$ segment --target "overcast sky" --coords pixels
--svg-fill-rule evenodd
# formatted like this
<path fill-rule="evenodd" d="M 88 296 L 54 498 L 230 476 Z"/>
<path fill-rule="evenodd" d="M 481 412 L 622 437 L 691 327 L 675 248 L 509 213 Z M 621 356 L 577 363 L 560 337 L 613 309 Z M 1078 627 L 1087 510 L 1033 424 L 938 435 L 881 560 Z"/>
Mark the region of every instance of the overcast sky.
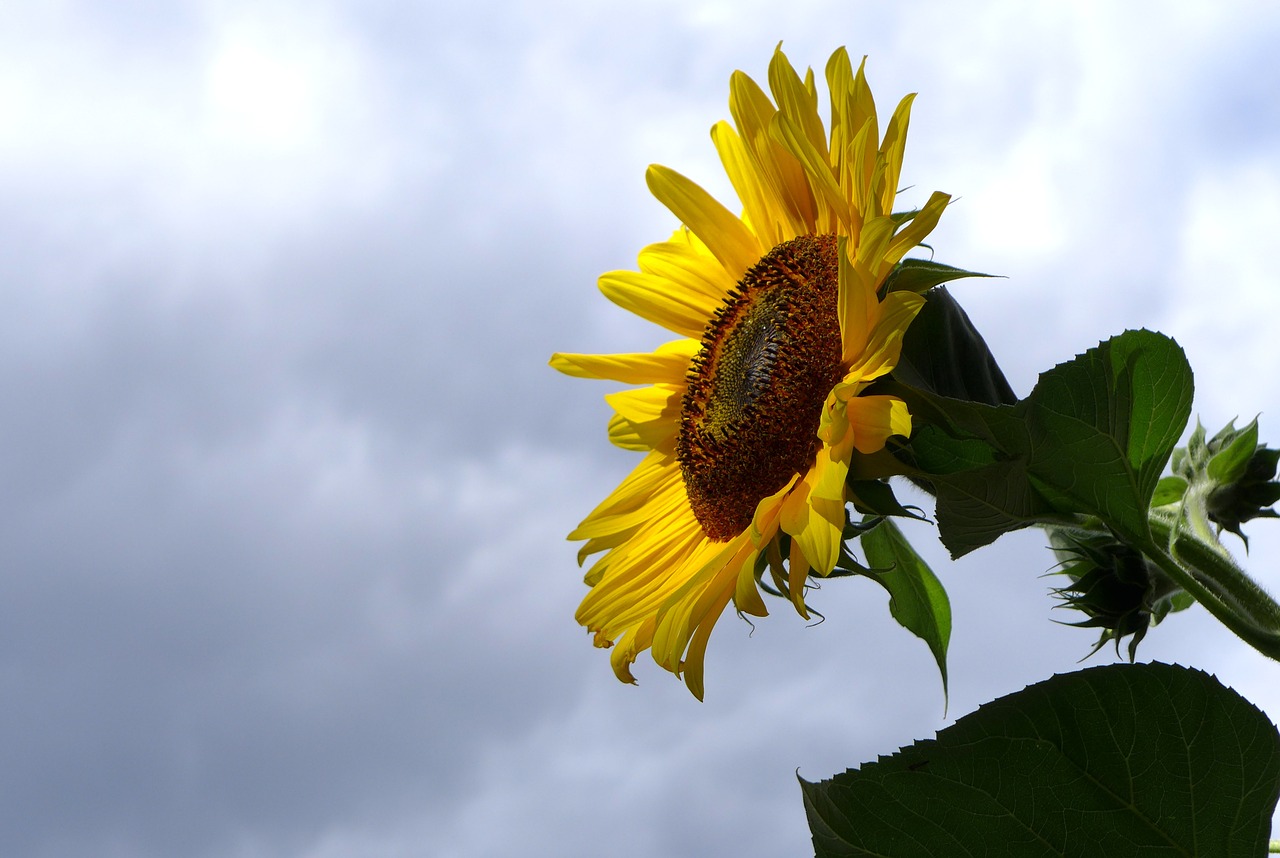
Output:
<path fill-rule="evenodd" d="M 1158 328 L 1182 342 L 1197 373 L 1197 409 L 1210 427 L 1261 412 L 1263 437 L 1280 442 L 1280 383 L 1274 355 L 1280 287 L 1273 256 L 1280 227 L 1280 12 L 1273 3 L 1104 3 L 542 2 L 0 1 L 0 734 L 0 855 L 375 858 L 506 856 L 795 855 L 810 847 L 795 773 L 817 780 L 931 734 L 983 702 L 1077 665 L 1093 634 L 1052 624 L 1043 536 L 1026 531 L 952 564 L 926 530 L 912 530 L 951 594 L 955 616 L 949 717 L 928 649 L 894 624 L 874 583 L 833 580 L 812 601 L 828 620 L 809 628 L 782 602 L 754 628 L 726 616 L 709 646 L 705 704 L 643 656 L 636 687 L 621 686 L 572 614 L 585 589 L 566 534 L 636 461 L 605 441 L 605 385 L 563 378 L 545 367 L 550 352 L 648 350 L 667 336 L 603 300 L 594 281 L 675 226 L 643 184 L 646 164 L 667 163 L 730 200 L 707 130 L 727 114 L 727 78 L 738 67 L 761 80 L 779 39 L 796 66 L 821 69 L 836 46 L 863 56 L 882 111 L 917 91 L 903 180 L 922 201 L 935 188 L 959 197 L 930 239 L 941 261 L 1008 276 L 954 288 L 1024 395 L 1039 372 L 1126 328 Z M 1138 655 L 1208 669 L 1280 719 L 1280 672 L 1195 608 L 1151 632 Z M 1255 526 L 1249 567 L 1280 590 L 1280 527 Z"/>

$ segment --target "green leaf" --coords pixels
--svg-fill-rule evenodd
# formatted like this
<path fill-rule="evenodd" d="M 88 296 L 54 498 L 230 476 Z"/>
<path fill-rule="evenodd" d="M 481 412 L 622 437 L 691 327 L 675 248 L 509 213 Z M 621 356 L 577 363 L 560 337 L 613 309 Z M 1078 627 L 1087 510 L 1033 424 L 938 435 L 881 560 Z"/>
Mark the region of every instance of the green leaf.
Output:
<path fill-rule="evenodd" d="M 1271 817 L 1280 791 L 1280 733 L 1257 708 L 1207 674 L 1173 665 L 1109 665 L 1059 676 L 983 706 L 937 736 L 818 784 L 800 781 L 817 857 L 844 856 L 1000 855 L 1015 858 L 1064 855 L 1156 858 L 1160 856 L 1257 856 L 1265 853 Z"/>
<path fill-rule="evenodd" d="M 925 304 L 904 335 L 902 349 L 893 376 L 904 383 L 940 396 L 995 405 L 1016 402 L 1016 396 L 986 343 L 961 306 L 944 287 L 937 287 L 927 291 Z M 928 264 L 953 271 L 958 269 Z"/>
<path fill-rule="evenodd" d="M 948 597 L 941 583 L 895 524 L 886 518 L 875 529 L 861 536 L 861 544 L 868 563 L 875 570 L 868 576 L 880 583 L 890 594 L 890 614 L 905 628 L 926 642 L 934 656 L 940 671 L 945 696 L 947 689 L 946 656 L 951 628 L 951 611 Z"/>
<path fill-rule="evenodd" d="M 1156 486 L 1190 414 L 1192 395 L 1191 370 L 1179 345 L 1161 334 L 1144 330 L 1127 332 L 1044 374 L 1025 405 L 1030 458 L 1028 469 L 1044 493 L 1053 497 L 1060 509 L 1097 515 L 1117 532 L 1138 540 L 1148 537 L 1147 512 Z"/>
<path fill-rule="evenodd" d="M 1191 412 L 1192 374 L 1181 349 L 1169 338 L 1147 331 L 1129 331 L 1041 375 L 1031 395 L 1012 406 L 956 400 L 898 382 L 885 387 L 905 400 L 921 426 L 902 455 L 937 494 L 939 535 L 955 557 L 988 543 L 1004 533 L 1034 523 L 1050 522 L 1078 514 L 1095 515 L 1128 540 L 1139 544 L 1149 537 L 1146 513 L 1164 466 Z"/>

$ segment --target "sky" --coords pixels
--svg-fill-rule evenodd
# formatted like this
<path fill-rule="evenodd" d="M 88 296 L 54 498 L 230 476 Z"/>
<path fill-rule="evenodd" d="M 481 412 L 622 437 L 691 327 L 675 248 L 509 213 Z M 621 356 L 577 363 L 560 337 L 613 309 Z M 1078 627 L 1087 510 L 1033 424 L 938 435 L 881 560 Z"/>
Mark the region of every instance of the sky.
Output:
<path fill-rule="evenodd" d="M 0 491 L 0 854 L 17 856 L 378 858 L 805 854 L 810 847 L 796 775 L 815 781 L 925 737 L 986 701 L 1078 666 L 1094 636 L 1053 623 L 1043 535 L 1023 531 L 953 563 L 925 527 L 909 531 L 952 595 L 949 708 L 928 649 L 890 620 L 884 594 L 868 581 L 832 580 L 811 600 L 827 621 L 810 627 L 782 602 L 753 626 L 724 616 L 709 647 L 705 704 L 644 656 L 636 687 L 621 685 L 572 615 L 585 590 L 567 533 L 636 462 L 605 440 L 607 384 L 563 378 L 546 367 L 551 352 L 649 350 L 668 336 L 605 301 L 594 281 L 676 226 L 643 184 L 648 163 L 671 165 L 733 205 L 707 130 L 727 114 L 727 78 L 737 68 L 761 80 L 780 40 L 795 66 L 821 69 L 835 47 L 863 56 L 884 116 L 904 93 L 917 92 L 903 177 L 919 204 L 936 188 L 957 198 L 930 239 L 939 261 L 1006 276 L 953 288 L 1022 395 L 1044 370 L 1129 327 L 1159 329 L 1180 341 L 1197 373 L 1196 409 L 1210 429 L 1261 413 L 1262 437 L 1280 441 L 1280 377 L 1271 372 L 1280 286 L 1272 257 L 1280 220 L 1280 9 L 1269 3 L 913 3 L 639 0 L 630 4 L 277 0 L 0 2 Z M 1280 720 L 1278 670 L 1195 607 L 1151 631 L 1138 656 L 1207 669 Z M 1247 566 L 1280 591 L 1280 528 L 1254 526 Z"/>

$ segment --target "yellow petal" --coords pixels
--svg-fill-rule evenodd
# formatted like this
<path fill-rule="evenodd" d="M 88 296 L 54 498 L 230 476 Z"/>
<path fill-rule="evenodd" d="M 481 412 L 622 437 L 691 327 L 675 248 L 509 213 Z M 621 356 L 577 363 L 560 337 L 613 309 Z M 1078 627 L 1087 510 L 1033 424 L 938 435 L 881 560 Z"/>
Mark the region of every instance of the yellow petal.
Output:
<path fill-rule="evenodd" d="M 635 424 L 619 415 L 615 414 L 609 420 L 607 432 L 610 443 L 622 449 L 639 452 L 647 452 L 657 448 L 657 444 L 650 443 Z"/>
<path fill-rule="evenodd" d="M 618 514 L 643 507 L 651 496 L 676 481 L 682 481 L 679 468 L 673 456 L 659 451 L 649 453 L 630 473 L 584 520 L 584 524 L 598 517 Z"/>
<path fill-rule="evenodd" d="M 800 78 L 780 48 L 776 51 L 770 63 L 768 74 L 769 83 L 780 114 L 787 117 L 807 140 L 811 149 L 820 155 L 822 166 L 829 171 L 826 135 L 818 112 L 815 96 Z"/>
<path fill-rule="evenodd" d="M 912 426 L 910 414 L 904 402 L 892 396 L 871 395 L 851 398 L 847 406 L 847 415 L 853 434 L 855 448 L 860 452 L 866 454 L 874 453 L 884 448 L 887 438 L 893 435 L 910 436 Z"/>
<path fill-rule="evenodd" d="M 852 364 L 864 351 L 873 329 L 879 320 L 881 311 L 875 288 L 859 270 L 855 261 L 850 260 L 848 242 L 842 237 L 838 242 L 838 291 L 837 308 L 842 344 L 842 362 Z"/>
<path fill-rule="evenodd" d="M 829 150 L 834 157 L 842 152 L 859 128 L 852 125 L 852 112 L 850 103 L 853 82 L 852 69 L 847 50 L 842 47 L 834 52 L 829 59 L 825 69 L 825 74 L 829 91 L 831 122 Z"/>
<path fill-rule="evenodd" d="M 615 674 L 621 682 L 631 684 L 637 684 L 630 668 L 638 655 L 651 645 L 655 623 L 653 617 L 647 617 L 634 628 L 627 630 L 612 651 L 610 661 Z"/>
<path fill-rule="evenodd" d="M 804 134 L 798 124 L 789 117 L 779 113 L 769 127 L 771 136 L 790 153 L 802 165 L 817 206 L 815 231 L 823 233 L 835 232 L 842 223 L 847 224 L 850 219 L 848 204 L 828 163 L 826 154 L 818 151 Z"/>
<path fill-rule="evenodd" d="M 687 291 L 705 296 L 715 306 L 722 302 L 729 291 L 735 287 L 737 281 L 732 278 L 716 258 L 683 227 L 673 235 L 672 241 L 648 245 L 639 253 L 639 266 L 642 272 L 660 277 Z"/>
<path fill-rule="evenodd" d="M 740 537 L 726 544 L 726 548 L 710 563 L 669 604 L 659 616 L 653 643 L 654 658 L 660 664 L 678 675 L 684 673 L 687 687 L 700 699 L 703 691 L 702 675 L 706 644 L 715 625 L 735 592 L 737 579 L 742 570 L 754 564 L 757 552 L 747 539 Z"/>
<path fill-rule="evenodd" d="M 790 549 L 788 589 L 791 600 L 798 613 L 805 619 L 809 619 L 809 614 L 803 598 L 805 589 L 805 584 L 811 567 L 805 557 L 798 541 L 792 540 Z"/>
<path fill-rule="evenodd" d="M 631 531 L 659 517 L 669 515 L 687 501 L 682 484 L 672 483 L 649 496 L 642 507 L 613 515 L 593 517 L 579 525 L 568 537 L 573 540 L 585 539 L 589 540 L 624 531 Z"/>
<path fill-rule="evenodd" d="M 607 394 L 604 398 L 620 416 L 635 423 L 647 423 L 659 420 L 677 420 L 680 409 L 679 403 L 683 393 L 683 386 L 673 385 L 651 385 L 651 386 Z"/>
<path fill-rule="evenodd" d="M 627 439 L 633 434 L 639 441 L 643 449 L 654 449 L 669 439 L 678 431 L 684 385 L 659 384 L 633 390 L 622 391 L 606 395 L 605 399 L 630 426 L 618 428 L 618 441 Z M 610 430 L 611 440 L 615 437 L 614 425 L 611 421 Z"/>
<path fill-rule="evenodd" d="M 879 316 L 874 327 L 867 335 L 863 350 L 850 358 L 850 377 L 856 376 L 859 380 L 870 381 L 881 377 L 891 371 L 897 364 L 901 355 L 902 341 L 906 331 L 925 304 L 923 296 L 903 291 L 889 293 L 879 305 Z"/>
<path fill-rule="evenodd" d="M 735 281 L 764 254 L 757 239 L 743 223 L 697 184 L 675 171 L 660 165 L 651 165 L 646 174 L 646 180 L 653 195 L 702 240 Z"/>
<path fill-rule="evenodd" d="M 682 339 L 664 345 L 653 353 L 608 354 L 604 355 L 565 353 L 554 353 L 549 366 L 567 375 L 583 378 L 605 379 L 631 384 L 682 383 L 686 377 L 690 360 L 699 351 L 700 343 L 692 339 Z"/>
<path fill-rule="evenodd" d="M 821 574 L 827 574 L 834 566 L 842 539 L 843 523 L 843 509 L 840 510 L 838 523 L 828 519 L 831 509 L 822 499 L 814 497 L 813 492 L 816 476 L 812 470 L 801 483 L 797 485 L 784 504 L 781 519 L 781 526 L 800 546 L 808 563 Z M 825 454 L 820 447 L 818 458 Z"/>
<path fill-rule="evenodd" d="M 668 280 L 639 272 L 613 271 L 602 275 L 597 282 L 601 292 L 614 303 L 639 316 L 684 336 L 700 339 L 718 303 L 708 296 L 681 289 Z"/>
<path fill-rule="evenodd" d="M 576 613 L 577 622 L 613 638 L 648 616 L 653 616 L 686 587 L 689 581 L 723 546 L 707 541 L 691 515 L 684 517 L 675 515 L 665 517 L 656 527 L 644 529 L 634 535 L 628 544 L 611 552 L 607 571 L 600 580 L 584 597 Z"/>
<path fill-rule="evenodd" d="M 738 611 L 752 616 L 763 617 L 768 615 L 768 611 L 756 585 L 754 575 L 755 557 L 751 563 L 742 567 L 738 573 L 733 601 Z"/>
<path fill-rule="evenodd" d="M 674 673 L 680 673 L 682 659 L 688 643 L 697 626 L 708 621 L 713 625 L 719 614 L 709 616 L 710 607 L 718 602 L 721 612 L 735 591 L 738 568 L 733 561 L 752 549 L 749 542 L 743 535 L 730 541 L 716 546 L 718 550 L 667 599 L 660 610 L 653 643 L 653 657 L 661 665 Z"/>
<path fill-rule="evenodd" d="M 950 200 L 950 196 L 940 192 L 934 192 L 927 203 L 901 231 L 896 234 L 884 254 L 882 263 L 885 273 L 895 265 L 912 249 L 917 246 L 933 230 Z"/>
<path fill-rule="evenodd" d="M 818 510 L 825 506 L 824 516 L 843 529 L 845 514 L 845 481 L 848 471 L 848 459 L 837 458 L 832 447 L 827 447 L 816 456 L 815 463 L 816 477 L 810 503 Z"/>
<path fill-rule="evenodd" d="M 815 209 L 800 163 L 770 137 L 768 129 L 777 110 L 757 84 L 749 76 L 736 71 L 730 81 L 730 112 L 745 147 L 776 203 L 776 210 L 786 218 L 782 230 L 782 240 L 814 232 Z"/>
<path fill-rule="evenodd" d="M 782 226 L 786 216 L 780 211 L 740 137 L 727 122 L 721 121 L 713 127 L 711 135 L 729 180 L 743 205 L 746 217 L 762 246 L 773 247 L 785 240 Z"/>
<path fill-rule="evenodd" d="M 891 212 L 894 207 L 893 203 L 897 193 L 905 147 L 911 107 L 916 94 L 909 94 L 900 101 L 886 129 L 880 149 L 880 154 L 884 165 L 880 195 L 881 212 L 886 213 Z"/>
<path fill-rule="evenodd" d="M 778 530 L 778 524 L 784 502 L 800 478 L 800 474 L 795 474 L 781 489 L 759 502 L 754 513 L 750 532 L 752 543 L 760 549 L 775 538 Z"/>
<path fill-rule="evenodd" d="M 691 693 L 700 701 L 704 699 L 704 669 L 706 648 L 716 620 L 723 613 L 728 601 L 726 594 L 722 592 L 716 592 L 714 601 L 707 605 L 706 614 L 711 618 L 709 622 L 703 622 L 698 625 L 689 643 L 683 665 L 685 682 Z"/>

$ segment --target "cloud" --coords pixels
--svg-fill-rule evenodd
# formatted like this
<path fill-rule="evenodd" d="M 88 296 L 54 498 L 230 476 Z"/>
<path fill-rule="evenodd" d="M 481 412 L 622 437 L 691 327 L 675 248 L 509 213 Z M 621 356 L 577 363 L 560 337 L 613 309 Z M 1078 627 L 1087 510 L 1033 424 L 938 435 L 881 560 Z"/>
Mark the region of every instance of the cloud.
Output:
<path fill-rule="evenodd" d="M 24 7 L 0 33 L 0 298 L 0 530 L 6 550 L 0 585 L 0 727 L 10 741 L 0 781 L 0 852 L 25 855 L 499 855 L 519 830 L 526 854 L 776 854 L 805 848 L 806 830 L 793 772 L 814 780 L 928 734 L 944 723 L 936 670 L 925 647 L 889 620 L 883 594 L 867 582 L 830 582 L 816 599 L 828 621 L 810 629 L 783 603 L 753 628 L 727 615 L 710 649 L 706 705 L 649 662 L 636 665 L 640 688 L 621 687 L 571 616 L 583 590 L 566 533 L 634 464 L 604 442 L 604 386 L 559 377 L 545 367 L 550 352 L 652 348 L 665 335 L 604 302 L 591 284 L 675 226 L 642 183 L 649 161 L 665 162 L 730 198 L 706 130 L 727 113 L 725 80 L 735 66 L 760 77 L 779 37 L 797 62 L 820 66 L 838 42 L 865 53 L 882 108 L 919 89 L 906 169 L 915 194 L 939 187 L 960 195 L 937 235 L 939 259 L 1010 275 L 959 292 L 1023 391 L 1038 371 L 1126 325 L 1159 325 L 1186 342 L 1210 397 L 1206 410 L 1269 408 L 1274 391 L 1233 381 L 1232 367 L 1267 354 L 1266 330 L 1221 327 L 1203 282 L 1217 278 L 1266 306 L 1265 224 L 1276 221 L 1269 145 L 1278 124 L 1257 76 L 1275 16 L 1127 17 L 998 3 L 926 17 L 875 6 L 807 3 L 781 21 L 768 6 L 658 2 L 609 11 L 590 3 L 425 6 L 220 2 Z M 1056 670 L 1070 670 L 1090 641 L 1049 623 L 1040 539 L 1028 532 L 952 565 L 925 533 L 920 536 L 956 604 L 950 718 Z M 1199 611 L 1153 630 L 1144 648 L 1219 671 L 1272 713 L 1280 711 L 1266 671 Z M 1266 569 L 1276 550 L 1260 535 L 1249 563 Z"/>

